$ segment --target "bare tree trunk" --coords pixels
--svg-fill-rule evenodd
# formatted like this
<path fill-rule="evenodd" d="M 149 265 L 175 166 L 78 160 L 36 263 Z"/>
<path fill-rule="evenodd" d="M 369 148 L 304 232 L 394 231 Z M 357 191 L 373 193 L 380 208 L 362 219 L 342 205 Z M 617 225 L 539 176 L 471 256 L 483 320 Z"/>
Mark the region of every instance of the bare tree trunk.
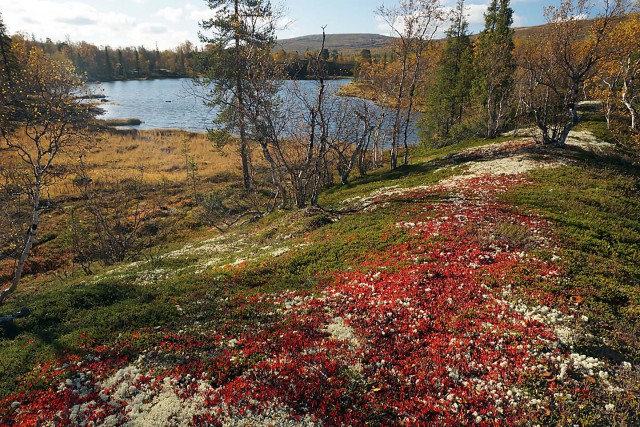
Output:
<path fill-rule="evenodd" d="M 563 148 L 566 146 L 566 140 L 571 130 L 578 124 L 580 120 L 576 108 L 579 91 L 579 85 L 575 84 L 572 88 L 571 95 L 571 101 L 568 103 L 569 113 L 571 117 L 571 121 L 565 125 L 561 133 L 557 139 L 556 144 L 558 147 Z"/>
<path fill-rule="evenodd" d="M 408 54 L 407 50 L 409 46 L 403 46 L 404 53 L 403 51 L 401 75 L 399 86 L 396 98 L 395 113 L 395 118 L 392 130 L 392 141 L 390 165 L 392 170 L 397 168 L 397 161 L 399 145 L 399 141 L 402 125 L 402 101 L 404 97 L 404 93 L 406 81 Z M 404 39 L 401 43 L 407 43 Z"/>
<path fill-rule="evenodd" d="M 631 122 L 630 126 L 633 131 L 637 131 L 637 120 L 638 112 L 634 105 L 628 100 L 628 84 L 626 80 L 625 80 L 623 89 L 622 94 L 622 101 L 625 106 L 628 110 L 630 114 Z"/>
<path fill-rule="evenodd" d="M 408 165 L 409 154 L 408 137 L 411 120 L 412 107 L 413 103 L 413 94 L 411 94 L 409 98 L 409 105 L 406 114 L 405 122 L 403 126 L 403 146 L 404 150 L 403 157 L 403 165 Z M 413 89 L 411 92 L 413 93 Z"/>
<path fill-rule="evenodd" d="M 404 148 L 403 165 L 408 165 L 409 148 L 408 145 L 408 137 L 415 94 L 420 68 L 422 52 L 422 47 L 420 46 L 416 54 L 416 60 L 411 83 L 409 90 L 408 102 L 405 121 L 403 127 L 403 142 Z"/>
<path fill-rule="evenodd" d="M 341 183 L 344 185 L 348 184 L 349 177 L 352 171 L 354 166 L 360 157 L 360 154 L 367 137 L 365 133 L 360 141 L 356 142 L 356 146 L 351 155 L 349 159 L 344 159 L 345 166 L 343 171 L 340 174 Z M 360 169 L 361 175 L 364 175 L 362 166 Z"/>
<path fill-rule="evenodd" d="M 21 279 L 25 263 L 27 260 L 34 243 L 40 218 L 40 195 L 42 187 L 42 176 L 38 176 L 35 183 L 33 204 L 32 221 L 28 231 L 22 251 L 14 269 L 13 279 L 10 286 L 4 289 L 0 293 L 0 305 L 4 302 L 7 297 L 15 291 Z"/>
<path fill-rule="evenodd" d="M 382 130 L 384 125 L 384 121 L 386 117 L 387 111 L 383 104 L 381 113 L 378 122 L 376 123 L 376 127 L 373 146 L 373 159 L 374 167 L 378 168 L 383 161 L 382 148 L 380 146 L 380 142 L 382 134 Z"/>
<path fill-rule="evenodd" d="M 287 201 L 287 193 L 282 183 L 282 180 L 278 172 L 278 169 L 275 161 L 269 150 L 268 146 L 266 142 L 261 142 L 262 151 L 265 158 L 270 165 L 271 173 L 273 184 L 277 187 L 279 192 L 281 196 L 281 202 L 279 206 L 281 208 L 286 207 Z"/>
<path fill-rule="evenodd" d="M 312 128 L 309 147 L 304 167 L 304 174 L 308 175 L 310 171 L 312 181 L 308 196 L 311 206 L 316 207 L 321 186 L 325 183 L 327 171 L 325 165 L 327 152 L 328 134 L 328 124 L 325 119 L 324 112 L 324 103 L 326 95 L 325 71 L 321 64 L 321 55 L 325 48 L 326 35 L 325 32 L 325 27 L 322 27 L 322 42 L 320 50 L 316 58 L 316 71 L 319 87 L 311 123 Z M 313 155 L 313 151 L 316 137 L 315 130 L 315 126 L 319 126 L 320 130 L 319 146 L 317 148 L 318 152 L 314 162 Z M 314 167 L 310 170 L 312 163 Z"/>
<path fill-rule="evenodd" d="M 246 116 L 244 95 L 243 80 L 241 74 L 243 71 L 242 66 L 239 62 L 241 46 L 240 45 L 240 21 L 239 0 L 235 0 L 234 3 L 235 21 L 234 19 L 235 31 L 236 71 L 236 94 L 238 106 L 238 122 L 240 138 L 240 152 L 242 165 L 243 183 L 245 191 L 250 191 L 252 187 L 252 182 L 250 168 L 250 157 L 246 127 Z"/>
<path fill-rule="evenodd" d="M 363 144 L 358 157 L 358 165 L 360 176 L 365 176 L 368 168 L 367 161 L 367 155 L 371 141 L 374 127 L 369 124 L 368 119 L 365 123 L 365 135 L 363 135 Z"/>

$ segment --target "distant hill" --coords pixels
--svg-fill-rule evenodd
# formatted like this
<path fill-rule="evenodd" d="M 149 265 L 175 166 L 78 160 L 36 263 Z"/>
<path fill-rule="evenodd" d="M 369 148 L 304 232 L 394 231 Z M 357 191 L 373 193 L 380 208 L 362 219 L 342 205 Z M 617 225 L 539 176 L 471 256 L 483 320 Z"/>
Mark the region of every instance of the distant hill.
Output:
<path fill-rule="evenodd" d="M 377 34 L 357 33 L 359 34 L 326 34 L 325 48 L 329 50 L 337 50 L 343 52 L 358 52 L 363 49 L 375 50 L 379 52 L 384 51 L 391 46 L 396 38 Z M 320 48 L 322 41 L 322 34 L 316 34 L 287 39 L 278 40 L 275 50 L 276 51 L 281 49 L 288 52 L 297 52 L 302 53 L 306 51 L 316 51 Z M 548 25 L 544 24 L 538 26 L 514 28 L 514 38 L 519 39 L 526 38 L 535 34 L 547 31 Z M 436 42 L 443 42 L 445 39 L 437 39 Z M 478 34 L 470 36 L 474 39 Z M 586 26 L 588 21 L 584 21 Z"/>
<path fill-rule="evenodd" d="M 386 47 L 393 43 L 395 38 L 377 34 L 326 34 L 325 48 L 331 50 L 336 50 L 341 51 L 382 48 Z M 278 40 L 275 50 L 283 49 L 288 52 L 295 52 L 316 51 L 321 47 L 322 39 L 322 34 L 316 34 L 288 39 Z"/>
<path fill-rule="evenodd" d="M 377 34 L 373 34 L 360 33 L 356 34 L 327 34 L 326 37 L 325 49 L 356 53 L 363 49 L 377 50 L 378 52 L 387 50 L 393 43 L 396 38 Z M 322 41 L 322 34 L 316 34 L 287 39 L 278 40 L 275 50 L 283 50 L 289 52 L 297 52 L 302 53 L 306 51 L 316 51 L 320 48 Z M 522 39 L 548 31 L 548 24 L 543 24 L 535 26 L 514 28 L 514 38 L 518 39 Z M 585 20 L 581 22 L 583 26 L 587 26 L 592 20 Z M 437 39 L 436 42 L 443 42 L 445 39 Z M 471 35 L 473 40 L 478 34 Z"/>

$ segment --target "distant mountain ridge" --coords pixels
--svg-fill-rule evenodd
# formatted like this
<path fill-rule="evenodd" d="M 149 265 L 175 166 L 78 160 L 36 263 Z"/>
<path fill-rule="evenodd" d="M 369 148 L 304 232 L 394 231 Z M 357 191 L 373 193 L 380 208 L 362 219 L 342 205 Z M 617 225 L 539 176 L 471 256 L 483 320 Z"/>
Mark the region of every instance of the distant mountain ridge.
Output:
<path fill-rule="evenodd" d="M 325 48 L 329 50 L 336 50 L 340 51 L 382 48 L 387 47 L 392 44 L 395 38 L 378 34 L 373 34 L 358 33 L 354 34 L 326 34 Z M 313 51 L 320 49 L 322 42 L 322 34 L 316 34 L 286 39 L 278 40 L 277 45 L 275 49 L 276 51 L 281 49 L 288 52 L 304 52 L 308 50 Z"/>
<path fill-rule="evenodd" d="M 378 34 L 366 33 L 356 33 L 352 34 L 326 34 L 325 48 L 329 50 L 348 51 L 354 52 L 364 49 L 380 49 L 389 48 L 397 38 Z M 316 51 L 321 48 L 322 38 L 322 34 L 315 34 L 286 39 L 278 40 L 274 51 L 281 50 L 289 52 L 297 52 L 302 53 L 306 51 Z M 548 31 L 549 24 L 543 24 L 539 25 L 526 27 L 514 27 L 514 38 L 518 39 L 522 39 Z M 580 22 L 585 26 L 592 20 L 585 20 Z M 443 42 L 445 38 L 433 40 L 436 42 Z M 471 39 L 477 38 L 477 34 L 472 34 Z"/>

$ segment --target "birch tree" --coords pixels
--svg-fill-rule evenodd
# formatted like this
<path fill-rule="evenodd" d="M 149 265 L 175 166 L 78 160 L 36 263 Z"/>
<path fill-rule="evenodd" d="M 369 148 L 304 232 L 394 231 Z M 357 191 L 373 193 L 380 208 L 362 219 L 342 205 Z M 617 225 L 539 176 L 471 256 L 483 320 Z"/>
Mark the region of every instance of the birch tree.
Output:
<path fill-rule="evenodd" d="M 47 194 L 49 185 L 63 170 L 63 156 L 83 147 L 89 139 L 86 131 L 89 120 L 95 116 L 96 110 L 81 101 L 86 90 L 83 79 L 78 76 L 70 63 L 54 61 L 41 50 L 34 48 L 27 52 L 23 43 L 12 46 L 12 51 L 17 63 L 17 71 L 10 80 L 0 82 L 0 94 L 4 102 L 0 107 L 0 150 L 11 153 L 18 160 L 20 180 L 12 180 L 14 195 L 27 196 L 30 206 L 30 220 L 18 251 L 12 278 L 9 283 L 0 290 L 0 304 L 16 290 L 22 277 L 24 267 L 35 241 L 42 213 L 47 209 Z"/>
<path fill-rule="evenodd" d="M 521 47 L 518 54 L 522 83 L 525 95 L 523 101 L 533 118 L 541 133 L 542 143 L 564 147 L 569 132 L 581 121 L 576 108 L 583 94 L 585 82 L 595 74 L 597 67 L 610 53 L 607 48 L 614 22 L 629 11 L 628 0 L 606 0 L 600 5 L 588 0 L 563 0 L 559 6 L 551 6 L 545 9 L 545 16 L 549 24 L 549 30 L 524 42 Z M 592 16 L 594 10 L 599 10 L 594 19 L 585 22 L 586 17 Z"/>
<path fill-rule="evenodd" d="M 214 11 L 215 16 L 200 23 L 201 28 L 207 33 L 200 33 L 200 39 L 209 45 L 206 61 L 207 66 L 206 75 L 196 82 L 205 87 L 212 87 L 207 103 L 218 109 L 217 117 L 213 120 L 214 130 L 210 132 L 211 138 L 219 145 L 226 144 L 235 133 L 239 138 L 243 183 L 245 191 L 250 191 L 252 187 L 251 154 L 251 144 L 248 136 L 247 109 L 248 96 L 247 85 L 252 77 L 252 73 L 256 68 L 256 58 L 262 58 L 262 52 L 270 50 L 276 41 L 275 33 L 278 16 L 268 0 L 207 0 L 208 7 Z"/>
<path fill-rule="evenodd" d="M 604 107 L 608 125 L 609 127 L 611 112 L 618 103 L 623 105 L 628 117 L 630 129 L 636 133 L 640 128 L 639 122 L 640 108 L 640 46 L 638 42 L 640 35 L 640 15 L 632 15 L 616 24 L 610 42 L 610 49 L 613 54 L 600 67 L 598 75 L 602 90 L 598 91 Z"/>
<path fill-rule="evenodd" d="M 416 89 L 418 85 L 421 72 L 425 65 L 426 56 L 424 54 L 444 20 L 444 13 L 440 5 L 440 0 L 400 0 L 395 7 L 380 6 L 375 13 L 390 27 L 392 34 L 399 38 L 393 52 L 400 64 L 398 82 L 395 88 L 394 101 L 395 107 L 393 123 L 391 134 L 391 169 L 397 168 L 400 145 L 404 147 L 403 164 L 407 164 L 409 152 L 408 139 L 415 99 Z"/>

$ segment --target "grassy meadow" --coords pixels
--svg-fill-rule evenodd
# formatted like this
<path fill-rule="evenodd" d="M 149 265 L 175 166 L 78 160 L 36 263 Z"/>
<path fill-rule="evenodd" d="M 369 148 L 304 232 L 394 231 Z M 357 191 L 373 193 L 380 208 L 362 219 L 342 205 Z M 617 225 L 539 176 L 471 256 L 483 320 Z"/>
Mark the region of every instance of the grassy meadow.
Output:
<path fill-rule="evenodd" d="M 237 155 L 230 146 L 220 150 L 216 149 L 204 134 L 170 130 L 151 130 L 147 131 L 129 130 L 113 130 L 100 133 L 88 142 L 89 148 L 82 158 L 87 175 L 94 181 L 107 183 L 123 179 L 140 177 L 146 184 L 157 185 L 162 183 L 179 184 L 188 180 L 187 175 L 189 167 L 187 157 L 193 160 L 199 178 L 204 181 L 226 176 L 231 180 L 237 171 Z M 73 180 L 77 175 L 71 174 L 55 188 L 54 195 L 62 197 L 72 195 L 78 190 L 73 188 Z"/>

